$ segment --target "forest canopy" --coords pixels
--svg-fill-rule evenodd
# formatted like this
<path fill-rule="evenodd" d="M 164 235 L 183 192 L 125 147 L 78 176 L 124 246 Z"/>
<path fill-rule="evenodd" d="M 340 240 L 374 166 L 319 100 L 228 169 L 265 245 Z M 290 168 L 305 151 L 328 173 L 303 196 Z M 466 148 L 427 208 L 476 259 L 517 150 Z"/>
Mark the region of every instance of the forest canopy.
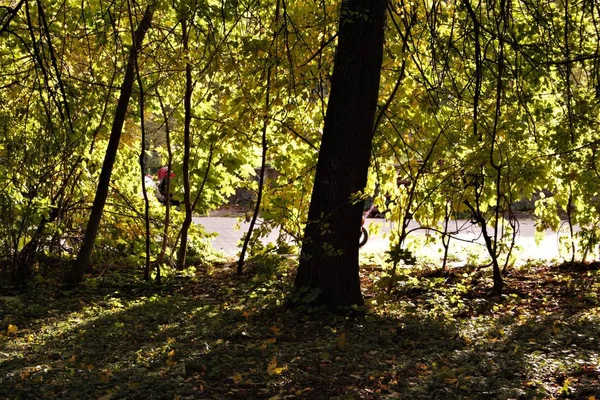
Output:
<path fill-rule="evenodd" d="M 175 172 L 170 192 L 182 199 L 188 193 L 191 212 L 202 215 L 227 203 L 238 187 L 259 190 L 255 169 L 269 164 L 278 174 L 266 183 L 258 203 L 265 222 L 255 236 L 275 225 L 299 243 L 302 239 L 328 102 L 340 16 L 339 2 L 327 1 L 88 1 L 4 0 L 0 6 L 0 274 L 21 283 L 39 271 L 40 256 L 59 255 L 72 259 L 80 247 L 100 178 L 127 79 L 130 85 L 116 154 L 95 246 L 95 256 L 124 255 L 143 265 L 174 256 L 186 212 L 168 212 L 143 186 L 144 176 L 169 163 Z M 590 255 L 598 241 L 597 195 L 599 187 L 596 131 L 600 93 L 599 30 L 600 6 L 594 2 L 510 0 L 452 2 L 437 0 L 416 2 L 388 1 L 383 59 L 367 188 L 356 196 L 371 196 L 387 218 L 405 228 L 391 234 L 392 247 L 405 258 L 406 223 L 410 219 L 444 234 L 444 221 L 466 215 L 487 232 L 486 247 L 496 271 L 509 264 L 512 234 L 518 229 L 511 205 L 520 200 L 533 200 L 539 229 L 558 229 L 563 215 L 572 229 L 566 246 L 573 260 Z M 191 238 L 203 237 L 202 227 L 191 224 Z"/>
<path fill-rule="evenodd" d="M 600 3 L 590 0 L 170 0 L 0 0 L 0 398 L 112 399 L 283 398 L 531 399 L 568 398 L 595 400 L 600 392 L 600 262 L 586 262 L 599 255 L 600 233 L 599 201 Z M 201 217 L 234 209 L 245 231 L 237 263 L 213 250 Z M 391 227 L 387 252 L 358 251 L 359 223 L 365 207 L 383 215 Z M 560 260 L 532 260 L 516 240 L 524 216 L 539 240 L 547 229 L 556 231 Z M 461 241 L 461 228 L 481 232 L 476 254 L 450 254 L 450 241 Z M 440 252 L 429 259 L 415 251 L 435 243 Z M 276 244 L 263 245 L 260 238 L 278 231 Z"/>

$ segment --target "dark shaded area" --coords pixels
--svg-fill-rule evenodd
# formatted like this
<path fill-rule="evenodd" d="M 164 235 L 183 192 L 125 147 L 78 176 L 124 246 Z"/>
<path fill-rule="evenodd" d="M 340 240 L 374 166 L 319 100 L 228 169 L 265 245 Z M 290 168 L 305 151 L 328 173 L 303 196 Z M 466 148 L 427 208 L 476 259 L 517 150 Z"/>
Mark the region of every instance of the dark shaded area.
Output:
<path fill-rule="evenodd" d="M 55 289 L 25 293 L 18 304 L 0 302 L 3 317 L 0 328 L 5 333 L 9 323 L 19 327 L 17 334 L 0 336 L 0 398 L 14 399 L 45 398 L 78 399 L 95 398 L 172 399 L 176 396 L 209 399 L 260 399 L 286 395 L 309 399 L 343 398 L 458 399 L 541 399 L 551 397 L 581 399 L 600 393 L 598 359 L 600 352 L 598 316 L 599 298 L 588 290 L 599 285 L 599 276 L 543 268 L 509 274 L 507 278 L 508 295 L 499 300 L 486 296 L 484 288 L 489 286 L 489 275 L 452 274 L 455 283 L 446 283 L 444 278 L 409 272 L 391 301 L 384 301 L 363 313 L 327 313 L 310 307 L 294 311 L 281 306 L 291 286 L 292 267 L 282 266 L 282 259 L 273 258 L 248 266 L 248 271 L 240 278 L 229 267 L 201 268 L 193 278 L 172 279 L 160 288 L 127 278 L 126 274 L 88 280 L 88 286 L 65 292 Z M 370 300 L 378 297 L 378 289 L 364 277 Z"/>

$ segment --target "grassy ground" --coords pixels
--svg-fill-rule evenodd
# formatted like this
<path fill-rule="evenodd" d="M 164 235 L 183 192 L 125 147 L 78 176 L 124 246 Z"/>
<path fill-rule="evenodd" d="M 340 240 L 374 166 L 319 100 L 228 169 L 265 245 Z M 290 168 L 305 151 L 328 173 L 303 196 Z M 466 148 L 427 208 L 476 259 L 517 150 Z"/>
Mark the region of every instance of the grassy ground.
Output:
<path fill-rule="evenodd" d="M 172 278 L 162 286 L 141 283 L 123 272 L 88 278 L 84 286 L 69 292 L 61 291 L 51 280 L 39 281 L 23 294 L 0 298 L 0 399 L 295 399 L 362 399 L 385 398 L 412 399 L 600 399 L 600 275 L 596 265 L 532 266 L 507 273 L 507 294 L 500 299 L 488 296 L 491 281 L 487 270 L 457 269 L 450 273 L 424 269 L 403 271 L 394 291 L 388 296 L 382 288 L 386 282 L 378 265 L 366 265 L 361 273 L 368 306 L 353 313 L 327 313 L 317 309 L 288 310 L 284 305 L 294 265 L 282 258 L 268 257 L 257 262 L 240 278 L 227 265 L 199 267 L 181 279 Z"/>

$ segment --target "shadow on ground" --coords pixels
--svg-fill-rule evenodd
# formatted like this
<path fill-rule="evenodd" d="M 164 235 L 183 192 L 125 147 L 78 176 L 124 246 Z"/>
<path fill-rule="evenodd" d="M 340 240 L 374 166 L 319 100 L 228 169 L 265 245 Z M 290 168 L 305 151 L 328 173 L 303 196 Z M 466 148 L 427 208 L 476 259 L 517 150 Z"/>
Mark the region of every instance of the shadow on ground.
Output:
<path fill-rule="evenodd" d="M 29 313 L 26 308 L 13 314 L 21 329 L 13 335 L 0 337 L 0 399 L 182 399 L 385 398 L 414 399 L 539 399 L 554 397 L 585 399 L 600 393 L 598 381 L 599 327 L 597 298 L 586 299 L 586 285 L 597 285 L 599 280 L 573 279 L 560 274 L 540 280 L 521 275 L 510 278 L 511 293 L 501 302 L 470 291 L 452 301 L 453 293 L 432 289 L 425 292 L 399 291 L 393 300 L 364 314 L 336 315 L 313 310 L 293 311 L 281 306 L 283 294 L 273 278 L 266 283 L 255 281 L 250 273 L 240 279 L 226 270 L 209 277 L 204 270 L 192 280 L 166 285 L 158 295 L 155 288 L 142 285 L 102 285 L 61 294 L 50 302 L 37 301 Z"/>

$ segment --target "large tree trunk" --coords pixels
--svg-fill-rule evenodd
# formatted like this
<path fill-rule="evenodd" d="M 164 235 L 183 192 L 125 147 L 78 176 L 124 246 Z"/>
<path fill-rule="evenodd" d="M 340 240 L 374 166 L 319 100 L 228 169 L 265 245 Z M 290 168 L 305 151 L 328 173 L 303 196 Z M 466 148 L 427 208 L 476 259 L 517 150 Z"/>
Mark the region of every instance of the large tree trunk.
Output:
<path fill-rule="evenodd" d="M 373 134 L 373 126 L 377 102 L 383 49 L 385 19 L 387 0 L 345 0 L 342 4 L 337 47 L 331 85 L 331 90 L 309 212 L 295 285 L 297 289 L 318 290 L 317 303 L 331 305 L 363 305 L 359 277 L 358 248 L 363 202 L 352 201 L 353 195 L 363 190 L 366 184 Z"/>
<path fill-rule="evenodd" d="M 71 271 L 65 275 L 65 283 L 69 285 L 79 283 L 82 279 L 89 266 L 89 262 L 99 227 L 105 203 L 107 198 L 109 185 L 113 167 L 116 157 L 122 131 L 135 78 L 134 68 L 138 53 L 144 38 L 150 26 L 153 14 L 153 5 L 151 4 L 145 10 L 143 18 L 135 32 L 123 82 L 120 89 L 120 94 L 111 130 L 109 141 L 104 160 L 89 220 L 85 232 L 82 246 Z"/>

